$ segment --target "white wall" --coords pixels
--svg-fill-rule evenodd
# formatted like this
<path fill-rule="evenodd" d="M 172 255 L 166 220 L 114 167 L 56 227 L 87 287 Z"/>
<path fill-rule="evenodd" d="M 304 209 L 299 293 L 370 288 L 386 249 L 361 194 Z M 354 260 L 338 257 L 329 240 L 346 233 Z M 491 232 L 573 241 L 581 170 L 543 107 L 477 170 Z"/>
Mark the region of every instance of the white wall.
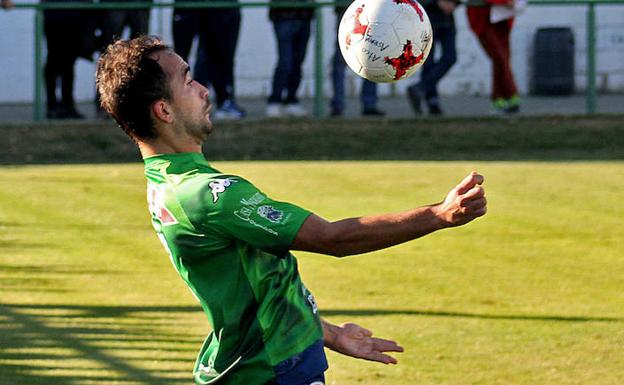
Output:
<path fill-rule="evenodd" d="M 34 26 L 34 11 L 20 9 L 0 12 L 0 103 L 31 101 L 33 97 L 34 78 L 33 74 L 34 52 L 33 42 Z M 573 28 L 576 48 L 576 84 L 578 91 L 585 88 L 586 50 L 586 6 L 532 6 L 517 19 L 512 34 L 513 67 L 518 85 L 523 93 L 528 92 L 530 56 L 535 32 L 539 27 L 564 26 Z M 244 8 L 236 65 L 236 86 L 238 96 L 266 96 L 269 91 L 270 80 L 275 62 L 275 43 L 266 8 Z M 490 72 L 489 63 L 467 25 L 465 10 L 461 6 L 456 13 L 458 32 L 458 62 L 440 84 L 440 92 L 444 94 L 488 95 L 490 87 Z M 624 5 L 597 6 L 597 55 L 598 85 L 602 91 L 624 91 Z M 333 51 L 335 35 L 335 18 L 331 7 L 324 9 L 324 54 L 325 92 L 330 93 L 330 62 Z M 94 64 L 81 59 L 76 67 L 77 72 L 75 95 L 78 100 L 89 100 L 93 98 L 94 83 L 93 78 Z M 171 9 L 154 9 L 152 13 L 150 32 L 162 36 L 171 44 Z M 302 96 L 313 95 L 314 35 L 313 30 L 304 67 L 304 81 L 300 90 Z M 380 90 L 381 95 L 393 92 L 402 93 L 410 81 L 403 81 L 393 85 L 381 85 Z M 359 85 L 359 80 L 349 72 L 347 90 L 352 93 Z"/>

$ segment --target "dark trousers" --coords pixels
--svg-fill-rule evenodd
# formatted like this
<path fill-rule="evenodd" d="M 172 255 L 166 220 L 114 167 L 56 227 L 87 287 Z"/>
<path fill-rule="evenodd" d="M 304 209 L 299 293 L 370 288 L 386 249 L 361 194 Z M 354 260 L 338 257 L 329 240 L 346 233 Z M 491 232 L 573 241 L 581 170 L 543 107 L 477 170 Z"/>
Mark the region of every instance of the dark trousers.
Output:
<path fill-rule="evenodd" d="M 79 18 L 74 17 L 70 14 L 67 18 L 59 17 L 59 13 L 73 11 L 50 11 L 53 13 L 48 12 L 44 18 L 44 33 L 46 38 L 47 48 L 47 56 L 44 68 L 44 75 L 46 88 L 47 102 L 47 107 L 49 112 L 59 107 L 74 107 L 74 102 L 73 91 L 75 72 L 74 74 L 74 66 L 79 54 L 80 39 L 83 33 L 81 24 Z M 59 80 L 61 88 L 61 99 L 59 104 L 56 92 Z"/>
<path fill-rule="evenodd" d="M 118 39 L 122 37 L 125 26 L 130 28 L 130 37 L 134 38 L 148 33 L 150 10 L 143 10 L 133 9 L 131 10 L 107 10 L 102 13 L 100 24 L 102 44 L 104 48 Z"/>
<path fill-rule="evenodd" d="M 436 28 L 434 24 L 433 33 L 435 37 L 428 58 L 425 62 L 420 77 L 420 87 L 427 101 L 432 101 L 438 98 L 437 84 L 447 73 L 455 63 L 457 59 L 456 50 L 456 30 L 452 27 L 440 27 Z M 437 47 L 438 46 L 442 51 L 439 59 L 435 59 Z"/>
<path fill-rule="evenodd" d="M 511 67 L 511 59 L 510 40 L 511 24 L 507 21 L 503 21 L 495 24 L 489 24 L 483 33 L 478 35 L 479 40 L 486 53 L 490 58 L 492 63 L 492 91 L 491 96 L 492 100 L 502 98 L 507 100 L 518 93 Z"/>
<path fill-rule="evenodd" d="M 193 41 L 199 34 L 200 13 L 204 10 L 192 9 L 182 9 L 184 10 L 175 9 L 173 17 L 172 28 L 174 47 L 175 52 L 183 59 L 187 62 L 189 56 Z"/>
<path fill-rule="evenodd" d="M 310 20 L 306 19 L 290 19 L 288 20 L 274 20 L 273 25 L 277 42 L 278 50 L 278 61 L 274 72 L 272 84 L 272 91 L 267 102 L 272 103 L 282 103 L 289 104 L 298 102 L 297 91 L 300 85 L 302 78 L 302 65 L 305 58 L 308 42 L 310 35 Z M 286 92 L 286 96 L 284 99 L 284 92 Z"/>
<path fill-rule="evenodd" d="M 345 98 L 345 72 L 346 64 L 340 50 L 338 40 L 336 40 L 334 54 L 332 60 L 332 76 L 333 96 L 330 103 L 332 109 L 341 112 L 344 110 Z M 362 86 L 360 96 L 363 109 L 371 109 L 376 107 L 377 103 L 377 84 L 362 78 Z"/>
<path fill-rule="evenodd" d="M 188 60 L 193 40 L 196 36 L 199 38 L 197 56 L 194 71 L 194 79 L 206 86 L 212 85 L 215 91 L 217 106 L 221 106 L 225 100 L 234 100 L 234 78 L 235 56 L 240 27 L 241 18 L 240 9 L 212 9 L 210 10 L 176 10 L 174 14 L 173 29 L 174 49 L 183 59 Z"/>
<path fill-rule="evenodd" d="M 103 53 L 106 47 L 122 37 L 125 27 L 128 26 L 130 30 L 130 37 L 134 38 L 148 33 L 149 27 L 149 22 L 150 10 L 143 10 L 134 9 L 132 10 L 106 10 L 100 13 L 98 24 L 101 34 L 99 41 L 99 48 Z M 96 106 L 100 111 L 100 95 L 96 88 L 96 95 L 95 102 Z"/>

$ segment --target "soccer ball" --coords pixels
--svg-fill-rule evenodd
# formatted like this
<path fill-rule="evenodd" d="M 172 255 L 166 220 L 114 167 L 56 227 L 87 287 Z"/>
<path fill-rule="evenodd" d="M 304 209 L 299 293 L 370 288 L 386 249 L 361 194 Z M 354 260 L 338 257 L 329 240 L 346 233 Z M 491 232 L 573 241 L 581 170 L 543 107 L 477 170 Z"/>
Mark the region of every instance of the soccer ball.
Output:
<path fill-rule="evenodd" d="M 338 40 L 341 52 L 348 66 L 358 75 L 371 81 L 380 83 L 393 82 L 409 77 L 424 63 L 431 49 L 433 34 L 431 24 L 427 15 L 422 6 L 415 0 L 355 0 L 347 9 L 341 20 L 338 31 Z"/>

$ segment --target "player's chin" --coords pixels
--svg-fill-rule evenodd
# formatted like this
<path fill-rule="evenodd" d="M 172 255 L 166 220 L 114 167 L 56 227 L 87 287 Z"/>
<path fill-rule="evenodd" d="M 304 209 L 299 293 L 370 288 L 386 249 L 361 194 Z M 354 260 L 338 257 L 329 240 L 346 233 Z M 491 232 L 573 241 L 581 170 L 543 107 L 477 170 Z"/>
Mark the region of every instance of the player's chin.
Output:
<path fill-rule="evenodd" d="M 199 126 L 198 126 L 196 130 L 195 135 L 196 136 L 203 141 L 206 140 L 211 133 L 212 131 L 212 123 L 211 121 L 207 119 L 204 123 Z"/>
<path fill-rule="evenodd" d="M 210 113 L 212 108 L 208 108 L 205 113 L 200 123 L 201 131 L 206 133 L 208 135 L 211 131 L 212 133 L 213 122 L 212 122 Z"/>
<path fill-rule="evenodd" d="M 202 132 L 204 135 L 204 139 L 206 139 L 211 133 L 213 129 L 213 125 L 212 122 L 208 116 L 207 116 L 205 124 L 202 127 Z"/>

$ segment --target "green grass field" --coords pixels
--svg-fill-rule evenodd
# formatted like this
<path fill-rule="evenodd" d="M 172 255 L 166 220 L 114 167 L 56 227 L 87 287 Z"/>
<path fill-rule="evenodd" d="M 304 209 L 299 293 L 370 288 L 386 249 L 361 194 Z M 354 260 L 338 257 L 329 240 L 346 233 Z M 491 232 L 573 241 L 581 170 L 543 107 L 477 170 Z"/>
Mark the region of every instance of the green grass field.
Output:
<path fill-rule="evenodd" d="M 340 259 L 298 252 L 303 279 L 316 296 L 324 316 L 335 323 L 354 321 L 372 329 L 378 335 L 398 340 L 405 348 L 397 366 L 388 367 L 329 354 L 328 384 L 545 385 L 621 385 L 624 377 L 624 162 L 217 162 L 216 167 L 248 177 L 272 197 L 295 202 L 329 219 L 399 210 L 441 200 L 449 187 L 475 168 L 485 175 L 490 210 L 487 216 L 463 228 L 446 230 L 413 242 L 376 253 Z M 0 349 L 0 385 L 191 384 L 190 376 L 196 353 L 209 328 L 193 297 L 178 277 L 149 225 L 141 166 L 137 163 L 113 165 L 5 166 L 0 168 Z"/>

